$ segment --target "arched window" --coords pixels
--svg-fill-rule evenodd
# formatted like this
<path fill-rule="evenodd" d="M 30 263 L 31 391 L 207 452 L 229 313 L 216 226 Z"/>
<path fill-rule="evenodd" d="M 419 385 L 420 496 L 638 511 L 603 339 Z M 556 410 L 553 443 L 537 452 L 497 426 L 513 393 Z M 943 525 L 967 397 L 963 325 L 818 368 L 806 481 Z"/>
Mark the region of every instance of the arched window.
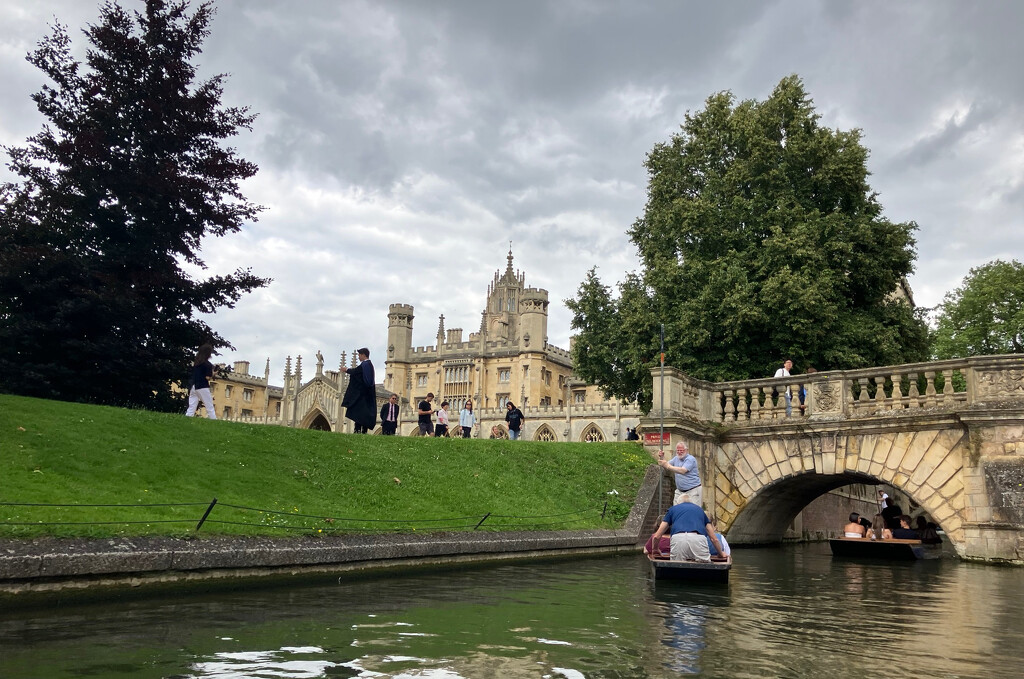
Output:
<path fill-rule="evenodd" d="M 557 440 L 554 432 L 548 424 L 543 424 L 537 431 L 534 436 L 534 441 L 542 441 L 551 442 Z"/>
<path fill-rule="evenodd" d="M 598 425 L 592 423 L 584 430 L 580 440 L 583 442 L 603 442 L 606 440 L 601 430 L 596 426 Z"/>

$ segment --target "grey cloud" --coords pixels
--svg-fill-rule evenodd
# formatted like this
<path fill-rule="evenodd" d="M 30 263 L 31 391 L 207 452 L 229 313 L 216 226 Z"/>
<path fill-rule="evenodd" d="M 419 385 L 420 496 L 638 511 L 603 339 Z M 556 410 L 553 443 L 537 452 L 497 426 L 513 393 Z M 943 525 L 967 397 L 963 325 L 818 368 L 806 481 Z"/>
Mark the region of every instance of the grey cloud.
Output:
<path fill-rule="evenodd" d="M 890 218 L 920 222 L 918 267 L 912 282 L 922 304 L 931 305 L 972 266 L 1004 253 L 1024 251 L 1019 219 L 1024 171 L 1020 164 L 1020 114 L 1024 96 L 1024 41 L 1018 40 L 1024 5 L 1007 0 L 969 4 L 951 0 L 874 3 L 789 0 L 707 3 L 663 1 L 483 2 L 218 0 L 218 13 L 201 60 L 203 74 L 230 72 L 224 99 L 260 114 L 253 131 L 231 141 L 262 170 L 245 193 L 271 208 L 242 234 L 204 244 L 211 274 L 249 265 L 276 282 L 209 319 L 255 366 L 270 355 L 276 380 L 287 354 L 310 357 L 321 348 L 332 367 L 339 353 L 367 344 L 382 371 L 388 303 L 399 301 L 416 305 L 416 344 L 431 344 L 441 312 L 448 326 L 476 331 L 486 288 L 495 270 L 503 270 L 509 239 L 528 283 L 550 290 L 550 341 L 567 347 L 569 314 L 560 301 L 574 293 L 588 268 L 595 265 L 612 286 L 639 263 L 625 232 L 645 206 L 644 154 L 677 130 L 685 111 L 699 109 L 709 94 L 729 88 L 740 98 L 764 98 L 784 75 L 802 76 L 827 126 L 863 129 L 873 183 Z M 78 28 L 97 16 L 98 0 L 0 0 L 0 47 L 42 37 L 54 13 L 70 25 L 79 48 Z M 18 143 L 41 126 L 27 97 L 42 80 L 21 58 L 0 50 L 7 101 L 0 103 L 0 143 Z"/>

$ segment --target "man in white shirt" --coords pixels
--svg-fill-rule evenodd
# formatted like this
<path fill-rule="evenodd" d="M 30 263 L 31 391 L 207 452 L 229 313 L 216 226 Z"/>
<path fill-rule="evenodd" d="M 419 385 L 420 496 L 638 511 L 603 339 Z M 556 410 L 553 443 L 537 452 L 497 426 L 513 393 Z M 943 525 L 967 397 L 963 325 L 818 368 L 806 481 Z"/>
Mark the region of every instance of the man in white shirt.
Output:
<path fill-rule="evenodd" d="M 793 365 L 792 360 L 786 359 L 782 367 L 777 370 L 774 376 L 775 378 L 786 377 L 790 377 Z M 784 394 L 786 406 L 786 416 L 790 417 L 792 413 L 792 395 L 790 387 L 786 385 Z"/>

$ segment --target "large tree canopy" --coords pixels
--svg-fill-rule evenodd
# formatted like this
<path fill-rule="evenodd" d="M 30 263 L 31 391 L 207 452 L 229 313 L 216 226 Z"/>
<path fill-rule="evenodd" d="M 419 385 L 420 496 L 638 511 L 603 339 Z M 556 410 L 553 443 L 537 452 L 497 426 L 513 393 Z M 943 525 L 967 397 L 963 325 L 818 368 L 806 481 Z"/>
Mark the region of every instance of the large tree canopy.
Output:
<path fill-rule="evenodd" d="M 910 305 L 895 294 L 915 261 L 914 223 L 894 223 L 886 219 L 868 183 L 867 155 L 858 130 L 845 131 L 823 128 L 799 77 L 783 78 L 767 100 L 736 102 L 728 91 L 708 97 L 704 109 L 687 115 L 679 133 L 647 154 L 648 198 L 644 213 L 628 232 L 642 259 L 642 276 L 626 279 L 620 299 L 613 299 L 593 272 L 569 304 L 575 315 L 575 359 L 580 376 L 602 385 L 607 393 L 626 398 L 640 389 L 650 390 L 648 368 L 658 354 L 656 325 L 665 323 L 667 362 L 694 376 L 715 381 L 770 376 L 785 357 L 793 358 L 799 370 L 813 365 L 819 369 L 853 368 L 925 359 L 927 352 L 927 329 Z M 619 361 L 599 363 L 585 353 L 604 343 L 614 347 Z M 643 369 L 621 364 L 621 360 L 648 360 Z M 606 317 L 600 321 L 589 317 L 592 306 Z"/>
<path fill-rule="evenodd" d="M 933 349 L 939 359 L 1009 353 L 1024 353 L 1024 265 L 1015 260 L 1010 262 L 996 260 L 981 266 L 972 268 L 960 287 L 946 295 L 939 309 Z"/>
<path fill-rule="evenodd" d="M 173 405 L 170 383 L 186 378 L 191 356 L 201 342 L 230 346 L 194 314 L 233 305 L 242 294 L 270 282 L 242 269 L 229 275 L 195 279 L 182 266 L 206 269 L 199 253 L 203 238 L 236 232 L 262 209 L 243 197 L 238 184 L 258 170 L 220 142 L 250 127 L 254 117 L 246 109 L 221 106 L 224 75 L 196 83 L 193 59 L 200 53 L 214 9 L 207 2 L 190 13 L 188 3 L 146 0 L 144 12 L 128 12 L 113 1 L 102 5 L 99 21 L 83 30 L 89 45 L 84 66 L 73 58 L 67 28 L 58 25 L 27 58 L 53 81 L 32 97 L 49 123 L 21 148 L 7 148 L 11 168 L 23 181 L 3 186 L 0 195 L 0 388 L 8 392 L 62 399 L 163 408 Z"/>

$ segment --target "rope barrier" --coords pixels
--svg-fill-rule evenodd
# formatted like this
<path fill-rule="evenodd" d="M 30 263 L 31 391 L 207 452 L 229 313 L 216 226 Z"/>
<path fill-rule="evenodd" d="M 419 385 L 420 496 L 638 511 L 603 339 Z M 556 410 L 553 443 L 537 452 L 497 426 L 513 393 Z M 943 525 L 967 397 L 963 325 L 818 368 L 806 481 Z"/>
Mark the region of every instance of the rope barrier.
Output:
<path fill-rule="evenodd" d="M 77 508 L 90 507 L 104 507 L 108 508 L 113 507 L 175 507 L 198 506 L 207 506 L 208 502 L 176 503 L 153 503 L 131 504 L 69 504 L 47 503 L 24 503 L 0 502 L 0 506 L 23 506 L 46 507 L 73 507 Z"/>
<path fill-rule="evenodd" d="M 429 524 L 430 530 L 482 529 L 484 522 L 490 522 L 485 529 L 533 528 L 569 524 L 572 520 L 536 522 L 536 519 L 567 517 L 579 517 L 600 512 L 603 519 L 607 507 L 586 509 L 573 512 L 531 516 L 490 514 L 426 519 L 381 519 L 325 516 L 260 508 L 221 502 L 214 498 L 212 502 L 164 503 L 131 503 L 83 504 L 0 502 L 0 506 L 17 507 L 80 508 L 143 508 L 166 507 L 206 507 L 206 511 L 195 527 L 196 532 L 206 523 L 255 527 L 326 532 L 379 532 L 383 530 L 398 531 L 410 528 L 415 531 L 417 525 Z M 222 507 L 243 511 L 316 520 L 332 523 L 363 524 L 391 524 L 387 527 L 321 526 L 261 523 L 210 518 L 215 507 Z M 79 521 L 0 521 L 2 526 L 77 526 L 100 525 L 129 525 L 191 523 L 196 519 L 178 519 Z M 500 520 L 532 520 L 532 523 L 514 523 Z"/>

